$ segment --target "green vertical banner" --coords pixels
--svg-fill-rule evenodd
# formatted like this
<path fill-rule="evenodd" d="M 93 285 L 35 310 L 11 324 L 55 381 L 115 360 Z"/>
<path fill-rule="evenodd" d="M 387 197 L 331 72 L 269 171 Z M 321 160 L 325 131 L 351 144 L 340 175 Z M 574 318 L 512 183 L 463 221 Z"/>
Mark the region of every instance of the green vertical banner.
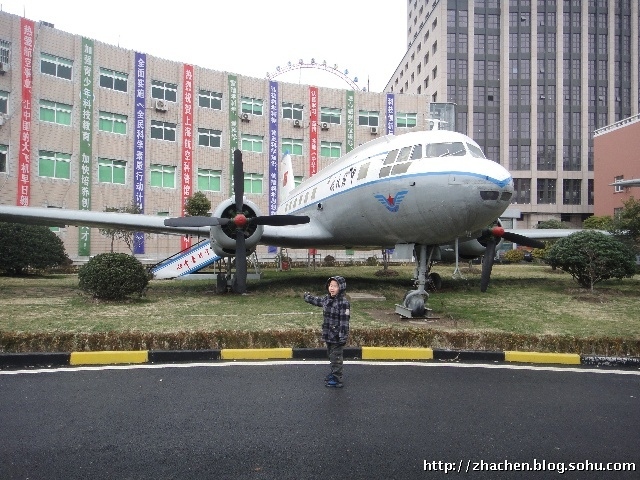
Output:
<path fill-rule="evenodd" d="M 230 196 L 233 191 L 233 162 L 234 152 L 238 147 L 239 142 L 238 113 L 238 91 L 237 76 L 233 75 L 228 75 L 229 106 L 229 123 L 230 127 L 229 131 L 230 159 L 230 172 L 229 176 L 230 182 Z"/>
<path fill-rule="evenodd" d="M 354 91 L 349 91 L 349 89 L 346 93 L 346 153 L 348 153 L 355 148 L 355 98 Z"/>
<path fill-rule="evenodd" d="M 79 187 L 79 210 L 91 210 L 92 163 L 93 106 L 94 95 L 93 90 L 94 77 L 93 72 L 93 62 L 94 44 L 93 40 L 82 37 L 81 88 L 80 150 Z M 90 227 L 79 227 L 79 233 L 78 256 L 90 256 Z"/>

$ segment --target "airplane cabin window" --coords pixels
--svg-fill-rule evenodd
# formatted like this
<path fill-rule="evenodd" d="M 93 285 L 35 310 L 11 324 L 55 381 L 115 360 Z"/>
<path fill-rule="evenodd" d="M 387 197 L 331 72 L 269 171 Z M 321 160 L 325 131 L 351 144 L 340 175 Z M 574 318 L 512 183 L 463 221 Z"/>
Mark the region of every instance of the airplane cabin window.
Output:
<path fill-rule="evenodd" d="M 388 153 L 386 159 L 385 157 L 384 164 L 386 165 L 394 163 L 395 160 L 398 152 L 397 148 L 396 150 L 393 150 Z"/>
<path fill-rule="evenodd" d="M 422 146 L 420 143 L 419 145 L 415 145 L 412 153 L 411 160 L 414 160 L 422 158 Z"/>
<path fill-rule="evenodd" d="M 477 147 L 474 145 L 467 143 L 467 146 L 472 156 L 479 158 L 486 158 L 482 151 L 479 147 Z"/>

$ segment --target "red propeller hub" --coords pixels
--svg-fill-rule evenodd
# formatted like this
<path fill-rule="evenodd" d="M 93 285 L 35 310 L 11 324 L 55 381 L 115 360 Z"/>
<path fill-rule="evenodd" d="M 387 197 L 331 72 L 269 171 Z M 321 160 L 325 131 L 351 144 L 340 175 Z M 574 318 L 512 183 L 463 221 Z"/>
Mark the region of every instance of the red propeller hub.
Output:
<path fill-rule="evenodd" d="M 491 230 L 492 235 L 493 235 L 497 237 L 503 237 L 503 236 L 505 232 L 504 228 L 500 226 L 494 226 Z"/>
<path fill-rule="evenodd" d="M 234 217 L 233 222 L 237 228 L 243 228 L 247 225 L 248 220 L 244 214 L 238 214 Z"/>

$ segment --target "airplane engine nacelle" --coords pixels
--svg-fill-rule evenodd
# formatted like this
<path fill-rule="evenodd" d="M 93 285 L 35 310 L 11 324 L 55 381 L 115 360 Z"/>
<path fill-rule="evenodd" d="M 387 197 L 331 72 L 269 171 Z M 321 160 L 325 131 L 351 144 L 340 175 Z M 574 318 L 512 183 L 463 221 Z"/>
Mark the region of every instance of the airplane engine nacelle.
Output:
<path fill-rule="evenodd" d="M 467 260 L 475 259 L 481 257 L 486 252 L 486 245 L 480 242 L 476 239 L 472 239 L 464 242 L 459 242 L 458 249 L 458 255 L 460 259 Z M 455 262 L 455 249 L 454 245 L 441 246 L 441 259 L 445 262 Z M 495 248 L 498 249 L 502 242 L 501 238 Z"/>
<path fill-rule="evenodd" d="M 216 255 L 223 256 L 235 256 L 236 250 L 236 237 L 237 227 L 232 221 L 226 225 L 211 227 L 210 239 L 212 248 Z M 212 216 L 220 218 L 234 218 L 237 213 L 242 213 L 249 219 L 263 215 L 256 204 L 245 199 L 243 202 L 243 208 L 242 212 L 236 212 L 235 202 L 231 197 L 218 205 Z M 263 233 L 264 227 L 261 225 L 249 225 L 244 227 L 244 231 L 246 247 L 247 252 L 254 250 L 260 239 Z"/>

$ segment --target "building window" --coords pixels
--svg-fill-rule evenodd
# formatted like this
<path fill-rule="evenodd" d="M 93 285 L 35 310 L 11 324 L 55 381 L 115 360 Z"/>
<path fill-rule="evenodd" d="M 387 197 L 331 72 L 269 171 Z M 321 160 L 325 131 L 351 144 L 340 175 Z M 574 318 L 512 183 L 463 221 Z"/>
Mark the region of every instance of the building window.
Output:
<path fill-rule="evenodd" d="M 151 120 L 151 138 L 156 139 L 169 141 L 176 142 L 176 124 L 166 122 Z"/>
<path fill-rule="evenodd" d="M 303 116 L 303 109 L 304 109 L 303 105 L 284 102 L 282 104 L 282 119 L 293 119 L 302 120 Z"/>
<path fill-rule="evenodd" d="M 625 187 L 621 185 L 615 185 L 614 187 L 614 191 L 615 193 L 619 193 L 624 192 Z M 624 180 L 624 176 L 617 176 L 614 178 L 614 182 L 619 182 Z"/>
<path fill-rule="evenodd" d="M 99 130 L 112 133 L 121 134 L 127 134 L 127 116 L 113 113 L 100 111 L 99 114 Z"/>
<path fill-rule="evenodd" d="M 537 204 L 556 204 L 556 179 L 537 179 Z"/>
<path fill-rule="evenodd" d="M 0 173 L 7 173 L 7 162 L 8 146 L 6 145 L 0 144 Z"/>
<path fill-rule="evenodd" d="M 335 108 L 321 107 L 321 122 L 324 123 L 337 124 L 337 125 L 341 124 L 341 109 Z"/>
<path fill-rule="evenodd" d="M 198 128 L 198 145 L 201 146 L 216 148 L 221 148 L 221 130 L 217 130 Z"/>
<path fill-rule="evenodd" d="M 128 86 L 128 74 L 126 73 L 118 72 L 104 68 L 100 68 L 100 86 L 106 88 L 123 92 L 127 92 Z"/>
<path fill-rule="evenodd" d="M 531 203 L 530 195 L 531 191 L 531 179 L 527 178 L 513 178 L 514 186 L 514 194 L 512 198 L 512 203 L 521 204 L 527 204 Z"/>
<path fill-rule="evenodd" d="M 242 135 L 242 141 L 241 145 L 242 151 L 261 153 L 263 152 L 263 136 L 247 135 Z"/>
<path fill-rule="evenodd" d="M 41 177 L 45 177 L 65 179 L 70 179 L 70 167 L 71 155 L 63 153 L 47 151 L 39 151 L 38 175 Z"/>
<path fill-rule="evenodd" d="M 340 158 L 341 154 L 341 143 L 337 142 L 321 141 L 321 145 L 320 154 L 322 157 L 335 158 Z"/>
<path fill-rule="evenodd" d="M 408 113 L 398 112 L 396 115 L 396 126 L 400 128 L 412 128 L 416 126 L 417 122 L 417 113 Z"/>
<path fill-rule="evenodd" d="M 176 167 L 172 166 L 156 164 L 150 164 L 150 187 L 175 188 Z"/>
<path fill-rule="evenodd" d="M 284 154 L 288 153 L 292 155 L 303 155 L 303 139 L 282 138 L 282 153 Z"/>
<path fill-rule="evenodd" d="M 72 70 L 73 64 L 72 60 L 43 53 L 41 55 L 41 73 L 54 76 L 65 79 L 71 80 L 72 76 Z"/>
<path fill-rule="evenodd" d="M 198 169 L 197 178 L 197 182 L 198 190 L 203 191 L 221 192 L 221 183 L 222 171 L 218 170 L 204 169 Z"/>
<path fill-rule="evenodd" d="M 10 60 L 11 42 L 4 40 L 0 40 L 0 62 L 4 64 L 10 64 Z"/>
<path fill-rule="evenodd" d="M 563 205 L 581 205 L 581 179 L 563 179 Z"/>
<path fill-rule="evenodd" d="M 379 126 L 379 113 L 375 111 L 366 111 L 360 110 L 358 116 L 359 114 L 359 126 Z"/>
<path fill-rule="evenodd" d="M 177 85 L 161 81 L 153 80 L 152 83 L 151 96 L 155 99 L 159 99 L 173 102 L 177 102 Z"/>
<path fill-rule="evenodd" d="M 5 91 L 0 90 L 0 114 L 7 114 L 8 112 L 8 99 L 9 93 Z"/>
<path fill-rule="evenodd" d="M 100 183 L 125 184 L 126 174 L 126 163 L 125 161 L 102 158 L 98 158 L 98 175 Z"/>
<path fill-rule="evenodd" d="M 246 194 L 263 194 L 263 175 L 255 173 L 245 173 L 244 178 L 244 190 Z"/>
<path fill-rule="evenodd" d="M 40 100 L 40 120 L 43 121 L 69 126 L 71 125 L 71 118 L 72 106 L 60 103 L 44 100 Z"/>
<path fill-rule="evenodd" d="M 204 90 L 199 90 L 199 106 L 204 108 L 208 108 L 216 110 L 221 110 L 222 106 L 222 93 L 215 92 Z"/>
<path fill-rule="evenodd" d="M 241 112 L 254 115 L 263 115 L 263 99 L 258 99 L 246 97 L 241 97 Z"/>
<path fill-rule="evenodd" d="M 554 145 L 538 145 L 537 152 L 537 171 L 556 171 L 556 153 Z"/>

